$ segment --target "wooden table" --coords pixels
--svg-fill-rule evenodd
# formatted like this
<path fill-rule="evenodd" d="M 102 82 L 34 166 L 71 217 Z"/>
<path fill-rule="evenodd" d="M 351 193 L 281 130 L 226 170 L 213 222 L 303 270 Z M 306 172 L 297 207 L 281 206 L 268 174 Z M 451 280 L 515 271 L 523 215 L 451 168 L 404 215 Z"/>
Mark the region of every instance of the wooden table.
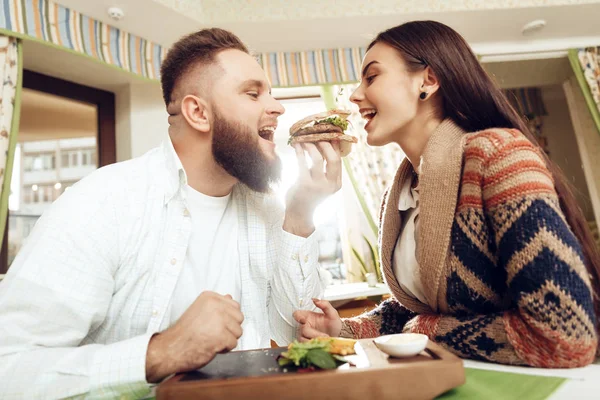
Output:
<path fill-rule="evenodd" d="M 363 339 L 356 346 L 357 355 L 350 357 L 355 367 L 346 364 L 335 370 L 318 371 L 301 374 L 292 368 L 279 366 L 276 361 L 276 356 L 286 348 L 253 350 L 236 352 L 219 355 L 204 368 L 190 373 L 177 375 L 158 386 L 157 400 L 225 399 L 230 400 L 254 398 L 289 400 L 309 399 L 314 400 L 334 399 L 359 400 L 371 399 L 384 400 L 397 400 L 400 387 L 403 399 L 430 399 L 464 383 L 464 371 L 461 360 L 431 341 L 425 351 L 414 357 L 402 359 L 392 359 L 375 347 L 371 339 Z"/>

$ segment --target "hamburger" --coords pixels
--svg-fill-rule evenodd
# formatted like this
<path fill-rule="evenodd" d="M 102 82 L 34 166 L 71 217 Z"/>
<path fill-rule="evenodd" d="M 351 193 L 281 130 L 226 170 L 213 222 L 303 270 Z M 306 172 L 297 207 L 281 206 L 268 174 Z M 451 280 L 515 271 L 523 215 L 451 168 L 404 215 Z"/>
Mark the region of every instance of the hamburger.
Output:
<path fill-rule="evenodd" d="M 348 127 L 348 118 L 350 111 L 335 109 L 324 112 L 308 116 L 300 120 L 291 126 L 290 131 L 289 144 L 325 141 L 339 140 L 340 146 L 340 153 L 343 158 L 350 153 L 352 143 L 357 143 L 358 139 L 353 136 L 343 133 Z"/>

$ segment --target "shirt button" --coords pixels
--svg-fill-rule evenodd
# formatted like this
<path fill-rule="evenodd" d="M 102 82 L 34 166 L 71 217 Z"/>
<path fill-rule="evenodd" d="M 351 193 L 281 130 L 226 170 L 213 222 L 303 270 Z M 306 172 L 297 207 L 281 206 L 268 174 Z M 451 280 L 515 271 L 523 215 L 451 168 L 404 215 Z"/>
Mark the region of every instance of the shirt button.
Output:
<path fill-rule="evenodd" d="M 300 298 L 299 301 L 299 305 L 302 306 L 303 304 L 303 298 Z"/>
<path fill-rule="evenodd" d="M 170 262 L 171 262 L 171 265 L 176 265 L 177 261 L 176 258 L 172 258 Z"/>
<path fill-rule="evenodd" d="M 308 255 L 305 255 L 304 260 L 305 263 L 307 263 L 309 259 Z"/>
<path fill-rule="evenodd" d="M 297 254 L 293 254 L 292 257 L 293 260 L 298 260 L 298 255 Z"/>
<path fill-rule="evenodd" d="M 152 316 L 157 316 L 158 314 L 158 309 L 157 311 L 156 309 L 152 311 Z"/>
<path fill-rule="evenodd" d="M 186 207 L 183 212 L 183 215 L 186 217 L 190 216 L 190 215 L 189 211 Z"/>

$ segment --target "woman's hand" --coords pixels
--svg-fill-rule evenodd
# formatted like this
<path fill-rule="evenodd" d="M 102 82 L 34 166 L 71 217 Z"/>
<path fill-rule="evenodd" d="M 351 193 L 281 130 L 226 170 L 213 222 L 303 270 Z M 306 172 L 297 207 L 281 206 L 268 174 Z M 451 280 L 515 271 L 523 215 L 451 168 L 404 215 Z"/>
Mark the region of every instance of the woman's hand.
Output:
<path fill-rule="evenodd" d="M 301 341 L 306 341 L 318 337 L 328 337 L 326 336 L 336 337 L 340 334 L 342 327 L 342 321 L 336 309 L 327 301 L 323 300 L 313 299 L 313 303 L 322 311 L 322 313 L 305 310 L 297 310 L 293 315 L 295 319 L 300 325 L 300 331 L 298 339 Z"/>

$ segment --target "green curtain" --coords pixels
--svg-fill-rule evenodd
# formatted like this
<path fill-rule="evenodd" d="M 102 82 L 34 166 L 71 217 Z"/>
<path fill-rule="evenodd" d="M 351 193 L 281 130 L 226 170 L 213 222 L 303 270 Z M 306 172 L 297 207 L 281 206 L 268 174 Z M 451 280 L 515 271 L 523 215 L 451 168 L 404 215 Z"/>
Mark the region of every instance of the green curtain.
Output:
<path fill-rule="evenodd" d="M 21 104 L 20 100 L 23 76 L 22 49 L 21 42 L 18 38 L 0 35 L 0 75 L 2 79 L 2 86 L 0 94 L 0 106 L 2 110 L 0 114 L 0 184 L 1 188 L 0 199 L 0 246 L 3 240 L 8 214 L 8 204 L 13 166 L 14 156 L 19 128 L 20 108 Z"/>

